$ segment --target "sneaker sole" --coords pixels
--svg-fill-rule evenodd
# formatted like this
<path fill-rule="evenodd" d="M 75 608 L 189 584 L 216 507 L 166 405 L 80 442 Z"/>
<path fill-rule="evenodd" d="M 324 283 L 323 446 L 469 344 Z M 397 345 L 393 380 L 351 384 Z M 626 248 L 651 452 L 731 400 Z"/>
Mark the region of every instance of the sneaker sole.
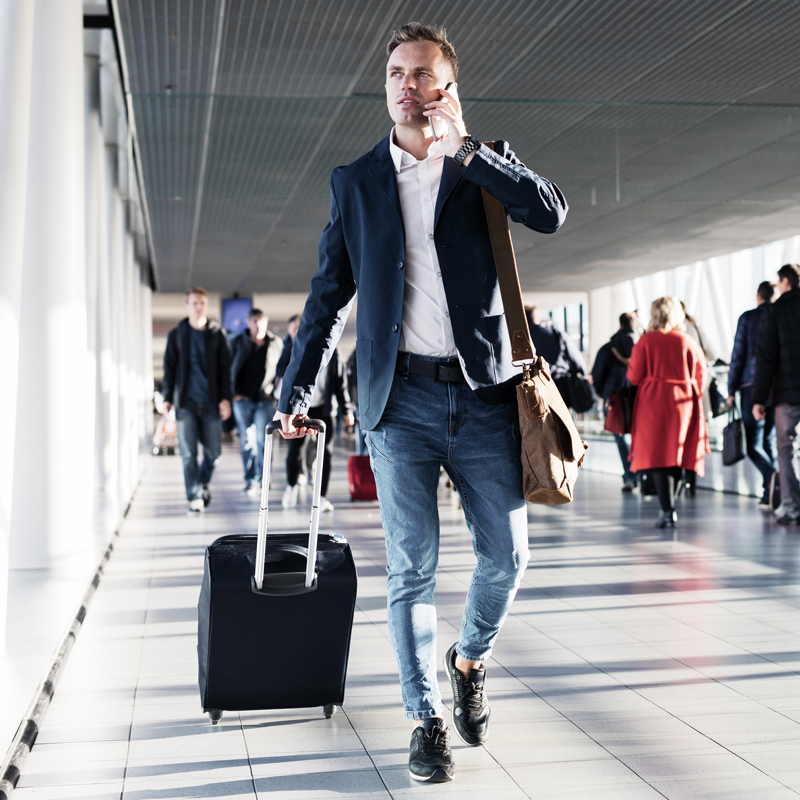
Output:
<path fill-rule="evenodd" d="M 449 774 L 442 768 L 437 768 L 431 775 L 427 777 L 414 774 L 414 773 L 409 770 L 409 774 L 411 778 L 419 782 L 430 782 L 435 783 L 453 781 L 455 776 Z"/>
<path fill-rule="evenodd" d="M 466 745 L 472 747 L 481 747 L 486 743 L 481 741 L 475 742 L 470 742 L 465 739 L 458 727 L 456 723 L 455 708 L 455 703 L 452 715 L 453 723 L 452 727 L 455 731 L 459 739 Z M 448 656 L 446 652 L 444 659 L 444 668 L 449 680 L 451 691 L 455 692 L 453 685 L 453 679 L 448 661 Z"/>

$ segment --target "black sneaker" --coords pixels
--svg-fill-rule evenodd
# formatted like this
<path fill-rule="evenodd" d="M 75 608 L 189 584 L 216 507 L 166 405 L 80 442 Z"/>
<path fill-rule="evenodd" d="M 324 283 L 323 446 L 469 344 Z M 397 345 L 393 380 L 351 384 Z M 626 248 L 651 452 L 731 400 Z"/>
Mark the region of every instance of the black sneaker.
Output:
<path fill-rule="evenodd" d="M 788 514 L 784 514 L 776 519 L 776 522 L 781 525 L 789 526 L 800 525 L 800 517 L 794 515 Z"/>
<path fill-rule="evenodd" d="M 212 496 L 208 484 L 204 484 L 202 491 L 202 498 L 204 506 L 205 507 L 209 506 L 211 502 Z"/>
<path fill-rule="evenodd" d="M 445 669 L 449 677 L 453 693 L 453 723 L 457 733 L 464 743 L 471 746 L 481 746 L 487 741 L 490 711 L 484 692 L 486 669 L 472 669 L 468 671 L 466 678 L 455 668 L 456 646 L 455 643 L 445 655 Z"/>
<path fill-rule="evenodd" d="M 423 782 L 446 782 L 454 779 L 455 766 L 449 742 L 449 732 L 442 718 L 432 718 L 425 721 L 413 731 L 411 740 L 409 762 L 409 771 L 412 779 Z"/>

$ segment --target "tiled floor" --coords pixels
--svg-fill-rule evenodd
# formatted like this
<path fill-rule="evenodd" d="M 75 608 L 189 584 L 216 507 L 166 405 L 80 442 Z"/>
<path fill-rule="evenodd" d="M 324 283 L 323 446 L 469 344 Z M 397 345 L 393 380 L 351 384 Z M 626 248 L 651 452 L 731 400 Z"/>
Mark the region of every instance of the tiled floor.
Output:
<path fill-rule="evenodd" d="M 430 786 L 410 781 L 406 767 L 410 727 L 401 714 L 395 666 L 386 628 L 383 542 L 377 505 L 348 503 L 340 452 L 330 495 L 337 509 L 324 517 L 323 529 L 344 533 L 352 544 L 360 575 L 345 711 L 326 721 L 319 710 L 228 713 L 216 728 L 201 714 L 196 679 L 196 606 L 205 546 L 220 534 L 255 531 L 258 503 L 242 495 L 237 453 L 227 448 L 213 484 L 214 500 L 205 516 L 187 518 L 177 458 L 152 459 L 15 795 L 19 798 L 108 798 L 134 800 L 197 797 L 314 799 L 350 796 L 366 800 L 461 792 L 483 800 L 529 798 L 556 800 L 700 800 L 780 800 L 800 795 L 800 642 L 799 529 L 783 529 L 764 519 L 750 499 L 703 492 L 681 504 L 677 532 L 655 531 L 656 503 L 620 493 L 618 479 L 586 472 L 579 478 L 577 503 L 567 508 L 530 507 L 531 565 L 488 669 L 488 694 L 494 711 L 490 742 L 484 749 L 456 746 L 457 777 L 454 783 Z M 442 562 L 438 584 L 441 653 L 456 639 L 461 606 L 472 565 L 470 542 L 461 517 L 442 493 Z M 303 529 L 308 513 L 277 510 L 271 515 L 271 531 Z M 278 474 L 273 497 L 277 501 L 283 482 Z"/>

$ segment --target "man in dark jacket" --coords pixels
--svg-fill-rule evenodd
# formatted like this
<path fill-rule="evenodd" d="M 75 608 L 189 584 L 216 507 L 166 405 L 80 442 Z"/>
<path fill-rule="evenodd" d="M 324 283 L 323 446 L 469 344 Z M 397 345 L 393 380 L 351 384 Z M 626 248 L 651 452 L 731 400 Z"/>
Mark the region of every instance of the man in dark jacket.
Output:
<path fill-rule="evenodd" d="M 455 769 L 437 674 L 437 618 L 434 591 L 440 533 L 437 493 L 441 466 L 459 489 L 478 560 L 466 601 L 458 641 L 448 650 L 445 667 L 453 693 L 452 725 L 466 743 L 480 746 L 488 736 L 490 711 L 485 693 L 486 665 L 529 559 L 527 509 L 522 493 L 516 390 L 522 372 L 513 362 L 481 189 L 505 205 L 509 220 L 545 234 L 557 231 L 567 214 L 567 203 L 557 186 L 523 165 L 503 139 L 484 145 L 468 132 L 458 95 L 458 58 L 442 31 L 413 22 L 395 31 L 388 45 L 385 78 L 387 106 L 395 127 L 370 153 L 330 174 L 330 220 L 320 240 L 319 270 L 314 278 L 282 386 L 278 409 L 286 439 L 301 437 L 318 373 L 329 361 L 358 291 L 357 344 L 359 411 L 376 480 L 388 558 L 387 613 L 400 675 L 406 717 L 416 722 L 410 747 L 409 770 L 414 781 L 452 780 Z"/>
<path fill-rule="evenodd" d="M 599 351 L 592 369 L 592 375 L 595 391 L 603 397 L 606 410 L 608 402 L 612 394 L 619 391 L 625 385 L 629 385 L 626 375 L 627 367 L 634 346 L 640 335 L 634 330 L 634 314 L 624 312 L 619 319 L 619 329 Z M 632 492 L 636 485 L 636 473 L 632 472 L 628 458 L 630 435 L 613 433 L 617 445 L 623 467 L 623 492 Z"/>
<path fill-rule="evenodd" d="M 744 423 L 748 456 L 762 475 L 763 491 L 759 509 L 767 511 L 771 510 L 770 487 L 772 477 L 776 471 L 774 417 L 774 408 L 767 400 L 764 420 L 756 420 L 753 414 L 752 388 L 755 375 L 757 336 L 764 309 L 773 301 L 776 285 L 765 280 L 758 287 L 756 299 L 757 307 L 745 312 L 739 317 L 729 368 L 727 406 L 733 407 L 736 391 L 740 393 L 742 419 Z"/>
<path fill-rule="evenodd" d="M 175 406 L 186 493 L 191 512 L 199 513 L 211 502 L 211 496 L 208 485 L 221 452 L 221 419 L 228 419 L 231 413 L 230 352 L 226 338 L 219 327 L 207 318 L 208 292 L 196 286 L 187 293 L 185 303 L 188 315 L 168 335 L 164 363 L 164 376 L 162 390 L 166 411 Z M 198 441 L 203 445 L 203 459 L 198 469 Z"/>
<path fill-rule="evenodd" d="M 283 342 L 268 330 L 268 319 L 261 310 L 253 308 L 248 314 L 246 330 L 231 338 L 231 383 L 233 390 L 233 412 L 240 437 L 240 452 L 243 462 L 245 485 L 244 490 L 252 495 L 260 494 L 264 452 L 266 427 L 274 414 L 275 406 L 273 393 L 277 366 L 283 350 Z"/>
<path fill-rule="evenodd" d="M 780 525 L 800 525 L 800 482 L 794 456 L 794 447 L 800 416 L 800 265 L 787 263 L 778 270 L 778 290 L 781 296 L 771 305 L 765 305 L 757 337 L 755 374 L 752 392 L 753 415 L 756 420 L 766 420 L 766 405 L 770 395 L 775 411 L 775 421 L 782 504 L 782 511 L 777 520 Z"/>

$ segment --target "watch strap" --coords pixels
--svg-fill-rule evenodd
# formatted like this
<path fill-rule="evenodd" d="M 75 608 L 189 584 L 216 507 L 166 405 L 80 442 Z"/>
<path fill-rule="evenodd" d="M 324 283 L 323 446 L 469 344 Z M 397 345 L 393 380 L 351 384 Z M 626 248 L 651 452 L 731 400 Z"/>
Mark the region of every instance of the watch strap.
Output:
<path fill-rule="evenodd" d="M 476 150 L 482 145 L 474 136 L 469 136 L 455 154 L 453 158 L 456 163 L 460 166 L 468 154 Z"/>

